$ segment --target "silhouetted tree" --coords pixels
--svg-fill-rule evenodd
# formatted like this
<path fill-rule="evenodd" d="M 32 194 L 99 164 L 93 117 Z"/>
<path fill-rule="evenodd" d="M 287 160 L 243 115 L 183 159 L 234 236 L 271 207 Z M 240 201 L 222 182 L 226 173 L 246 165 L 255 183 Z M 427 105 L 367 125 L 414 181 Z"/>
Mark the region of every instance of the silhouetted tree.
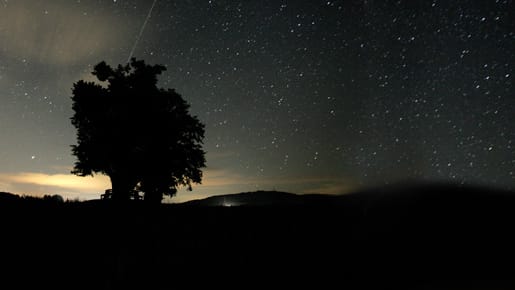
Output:
<path fill-rule="evenodd" d="M 72 145 L 72 151 L 77 159 L 72 173 L 81 176 L 92 175 L 96 172 L 110 176 L 112 185 L 111 198 L 118 200 L 128 200 L 143 191 L 145 201 L 161 202 L 163 195 L 174 196 L 177 186 L 185 186 L 191 191 L 191 183 L 200 183 L 202 176 L 201 168 L 205 166 L 205 152 L 201 149 L 204 136 L 204 126 L 197 117 L 189 115 L 189 105 L 175 90 L 157 88 L 157 78 L 166 68 L 160 65 L 147 65 L 144 61 L 133 59 L 125 66 L 119 65 L 115 70 L 103 61 L 96 65 L 92 73 L 101 83 L 88 82 L 81 80 L 74 84 L 72 96 L 74 115 L 71 119 L 73 124 L 77 129 L 77 145 Z"/>
<path fill-rule="evenodd" d="M 45 195 L 43 196 L 43 200 L 55 203 L 62 203 L 64 202 L 64 198 L 60 195 L 56 194 L 52 195 Z"/>

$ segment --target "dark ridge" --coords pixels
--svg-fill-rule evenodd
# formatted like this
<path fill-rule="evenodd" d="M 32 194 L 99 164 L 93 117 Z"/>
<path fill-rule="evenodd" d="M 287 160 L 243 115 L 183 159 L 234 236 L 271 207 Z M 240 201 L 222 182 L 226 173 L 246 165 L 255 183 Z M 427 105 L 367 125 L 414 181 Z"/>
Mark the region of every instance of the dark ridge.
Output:
<path fill-rule="evenodd" d="M 271 191 L 263 191 L 247 192 L 213 196 L 203 199 L 194 200 L 181 203 L 178 205 L 193 206 L 308 206 L 318 205 L 323 206 L 341 206 L 361 204 L 387 204 L 398 202 L 404 203 L 410 200 L 414 201 L 427 199 L 428 202 L 438 200 L 445 200 L 448 202 L 459 202 L 476 200 L 480 199 L 491 200 L 501 200 L 505 198 L 511 198 L 515 196 L 515 192 L 511 191 L 487 187 L 445 183 L 413 182 L 403 182 L 400 183 L 379 187 L 370 188 L 352 193 L 339 195 L 319 194 L 298 194 L 285 192 Z"/>
<path fill-rule="evenodd" d="M 8 202 L 17 201 L 21 199 L 21 197 L 17 195 L 11 193 L 5 192 L 0 192 L 0 203 L 4 202 Z"/>
<path fill-rule="evenodd" d="M 67 289 L 170 289 L 184 282 L 193 287 L 208 281 L 213 286 L 230 286 L 255 285 L 259 286 L 286 285 L 290 288 L 312 285 L 319 289 L 514 289 L 515 257 L 515 235 L 512 230 L 515 219 L 515 196 L 513 192 L 464 186 L 419 184 L 385 187 L 353 194 L 337 196 L 309 194 L 305 195 L 271 191 L 262 191 L 220 196 L 180 204 L 146 205 L 141 202 L 116 203 L 97 200 L 88 202 L 36 203 L 3 194 L 16 202 L 0 202 L 1 239 L 3 278 L 5 283 L 13 279 L 21 289 L 48 286 L 60 286 Z M 246 205 L 228 207 L 218 206 L 223 198 Z M 22 279 L 13 278 L 22 273 Z"/>
<path fill-rule="evenodd" d="M 295 203 L 300 199 L 299 195 L 291 193 L 274 191 L 256 191 L 254 192 L 247 192 L 213 196 L 203 199 L 189 201 L 181 204 L 183 205 L 192 206 L 258 206 L 281 205 Z"/>

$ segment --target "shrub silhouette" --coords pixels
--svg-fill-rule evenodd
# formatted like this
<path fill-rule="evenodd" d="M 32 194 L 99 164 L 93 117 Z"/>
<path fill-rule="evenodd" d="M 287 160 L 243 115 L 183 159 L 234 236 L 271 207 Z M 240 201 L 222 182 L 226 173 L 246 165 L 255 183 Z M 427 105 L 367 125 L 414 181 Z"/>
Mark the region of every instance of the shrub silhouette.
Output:
<path fill-rule="evenodd" d="M 191 183 L 200 183 L 202 176 L 201 168 L 205 166 L 205 152 L 201 149 L 204 136 L 204 126 L 197 117 L 189 115 L 189 104 L 173 89 L 157 88 L 157 78 L 166 68 L 160 65 L 147 65 L 144 61 L 133 59 L 127 64 L 114 69 L 102 61 L 95 66 L 93 73 L 102 84 L 80 80 L 74 84 L 72 97 L 74 114 L 71 120 L 77 131 L 77 145 L 72 145 L 72 153 L 77 159 L 72 173 L 81 176 L 93 175 L 95 173 L 109 175 L 113 189 L 109 197 L 115 200 L 128 200 L 140 195 L 134 193 L 143 192 L 145 201 L 161 202 L 163 195 L 174 196 L 177 186 L 185 186 L 191 191 Z"/>
<path fill-rule="evenodd" d="M 43 200 L 50 202 L 57 203 L 64 203 L 64 199 L 61 195 L 55 194 L 53 195 L 45 195 L 43 196 Z"/>

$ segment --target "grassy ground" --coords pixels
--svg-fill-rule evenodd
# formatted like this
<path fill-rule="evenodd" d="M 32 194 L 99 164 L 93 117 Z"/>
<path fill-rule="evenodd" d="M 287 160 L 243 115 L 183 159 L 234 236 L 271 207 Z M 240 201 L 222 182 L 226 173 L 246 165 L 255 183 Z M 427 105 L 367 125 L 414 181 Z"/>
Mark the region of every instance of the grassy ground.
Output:
<path fill-rule="evenodd" d="M 2 283 L 14 283 L 19 286 L 60 287 L 71 289 L 170 289 L 182 284 L 196 285 L 271 286 L 285 285 L 289 288 L 311 285 L 321 288 L 362 289 L 515 289 L 515 250 L 514 246 L 515 196 L 503 193 L 440 189 L 396 194 L 370 193 L 309 204 L 223 207 L 167 205 L 148 207 L 140 203 L 120 205 L 97 202 L 69 203 L 8 201 L 0 203 L 1 249 Z"/>

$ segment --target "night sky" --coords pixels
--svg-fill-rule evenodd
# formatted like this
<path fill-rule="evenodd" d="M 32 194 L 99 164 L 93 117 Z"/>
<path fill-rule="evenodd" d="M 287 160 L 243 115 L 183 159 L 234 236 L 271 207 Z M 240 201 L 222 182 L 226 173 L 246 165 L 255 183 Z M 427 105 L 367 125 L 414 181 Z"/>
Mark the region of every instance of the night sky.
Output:
<path fill-rule="evenodd" d="M 107 177 L 83 178 L 69 174 L 74 162 L 70 146 L 76 142 L 75 129 L 70 122 L 72 84 L 80 79 L 94 80 L 90 73 L 94 65 L 103 60 L 112 65 L 125 64 L 134 46 L 133 56 L 150 64 L 164 64 L 168 69 L 160 78 L 159 86 L 176 89 L 191 105 L 191 112 L 206 124 L 205 146 L 207 162 L 203 185 L 193 186 L 193 192 L 181 190 L 172 202 L 213 195 L 258 190 L 278 190 L 299 193 L 348 193 L 365 187 L 380 186 L 406 180 L 446 181 L 457 183 L 485 185 L 515 190 L 515 1 L 317 1 L 313 0 L 283 1 L 278 0 L 240 1 L 156 1 L 151 14 L 152 1 L 75 1 L 3 0 L 0 4 L 0 190 L 21 194 L 59 194 L 66 198 L 92 199 L 98 197 L 110 185 Z"/>

